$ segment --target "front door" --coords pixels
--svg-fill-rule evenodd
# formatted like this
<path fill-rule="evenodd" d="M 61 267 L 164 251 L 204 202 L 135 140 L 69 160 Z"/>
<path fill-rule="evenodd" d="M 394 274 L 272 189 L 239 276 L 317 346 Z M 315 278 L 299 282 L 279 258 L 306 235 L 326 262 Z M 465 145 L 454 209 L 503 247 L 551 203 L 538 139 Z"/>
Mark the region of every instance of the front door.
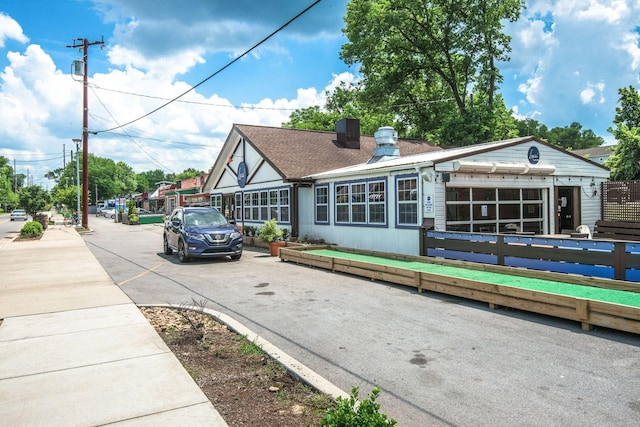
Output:
<path fill-rule="evenodd" d="M 579 197 L 579 191 L 580 187 L 557 187 L 557 209 L 558 215 L 557 232 L 565 234 L 575 231 L 580 224 Z"/>
<path fill-rule="evenodd" d="M 234 217 L 235 213 L 234 204 L 234 195 L 232 194 L 224 194 L 222 200 L 222 212 L 227 219 L 230 220 L 235 219 Z"/>

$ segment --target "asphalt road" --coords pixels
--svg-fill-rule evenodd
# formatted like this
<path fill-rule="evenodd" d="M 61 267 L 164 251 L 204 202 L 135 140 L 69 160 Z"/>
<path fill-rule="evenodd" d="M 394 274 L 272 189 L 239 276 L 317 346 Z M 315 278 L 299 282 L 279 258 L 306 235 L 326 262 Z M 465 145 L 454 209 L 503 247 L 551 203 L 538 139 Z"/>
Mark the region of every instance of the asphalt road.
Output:
<path fill-rule="evenodd" d="M 0 249 L 11 240 L 8 240 L 18 235 L 20 230 L 24 225 L 27 221 L 10 221 L 10 217 L 8 213 L 4 214 L 0 214 Z M 29 221 L 31 218 L 29 216 Z"/>
<path fill-rule="evenodd" d="M 604 329 L 584 333 L 577 323 L 511 310 L 490 311 L 485 304 L 373 281 L 301 266 L 269 257 L 266 251 L 246 249 L 241 261 L 209 260 L 180 264 L 175 256 L 165 256 L 162 251 L 162 227 L 158 225 L 125 226 L 103 218 L 89 217 L 90 226 L 95 232 L 84 235 L 87 245 L 117 284 L 138 304 L 207 302 L 205 306 L 231 316 L 347 392 L 354 386 L 360 387 L 360 396 L 365 397 L 375 384 L 381 388 L 381 411 L 398 420 L 401 426 L 449 425 L 454 426 L 637 426 L 640 419 L 640 336 Z"/>

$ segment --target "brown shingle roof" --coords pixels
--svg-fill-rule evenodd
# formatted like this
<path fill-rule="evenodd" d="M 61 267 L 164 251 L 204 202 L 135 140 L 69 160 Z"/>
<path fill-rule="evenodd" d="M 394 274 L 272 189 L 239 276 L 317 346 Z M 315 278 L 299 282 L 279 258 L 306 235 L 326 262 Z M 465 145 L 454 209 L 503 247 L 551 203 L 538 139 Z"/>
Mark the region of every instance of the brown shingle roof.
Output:
<path fill-rule="evenodd" d="M 367 162 L 373 155 L 376 144 L 373 136 L 360 135 L 360 149 L 351 149 L 340 146 L 337 141 L 336 132 L 316 131 L 237 124 L 233 127 L 261 153 L 266 160 L 287 179 L 295 179 L 321 172 Z M 425 141 L 415 140 L 398 140 L 397 145 L 402 156 L 440 150 L 442 149 Z"/>

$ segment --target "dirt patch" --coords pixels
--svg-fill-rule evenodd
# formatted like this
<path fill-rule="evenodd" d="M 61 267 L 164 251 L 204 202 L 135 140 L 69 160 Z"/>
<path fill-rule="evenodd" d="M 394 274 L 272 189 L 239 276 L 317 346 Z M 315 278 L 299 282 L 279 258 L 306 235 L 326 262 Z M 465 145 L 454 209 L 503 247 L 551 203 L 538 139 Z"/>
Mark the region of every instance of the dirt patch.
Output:
<path fill-rule="evenodd" d="M 268 357 L 260 347 L 232 331 L 206 314 L 174 308 L 154 307 L 141 307 L 142 312 L 203 391 L 229 426 L 248 426 L 252 425 L 275 426 L 317 426 L 327 409 L 335 405 L 331 396 L 319 393 L 293 378 L 282 366 Z"/>

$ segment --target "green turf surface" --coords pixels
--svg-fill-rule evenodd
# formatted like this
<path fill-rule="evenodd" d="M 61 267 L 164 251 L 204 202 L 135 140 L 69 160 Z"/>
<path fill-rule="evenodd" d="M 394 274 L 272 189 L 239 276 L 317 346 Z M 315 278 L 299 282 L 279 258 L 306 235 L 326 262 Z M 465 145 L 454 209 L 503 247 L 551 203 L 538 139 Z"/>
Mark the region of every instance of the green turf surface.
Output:
<path fill-rule="evenodd" d="M 411 261 L 405 261 L 344 252 L 339 251 L 322 249 L 323 250 L 310 250 L 306 252 L 317 255 L 357 261 L 443 275 L 494 284 L 581 298 L 631 306 L 640 307 L 640 293 L 605 289 L 601 288 L 533 278 L 455 267 Z"/>

